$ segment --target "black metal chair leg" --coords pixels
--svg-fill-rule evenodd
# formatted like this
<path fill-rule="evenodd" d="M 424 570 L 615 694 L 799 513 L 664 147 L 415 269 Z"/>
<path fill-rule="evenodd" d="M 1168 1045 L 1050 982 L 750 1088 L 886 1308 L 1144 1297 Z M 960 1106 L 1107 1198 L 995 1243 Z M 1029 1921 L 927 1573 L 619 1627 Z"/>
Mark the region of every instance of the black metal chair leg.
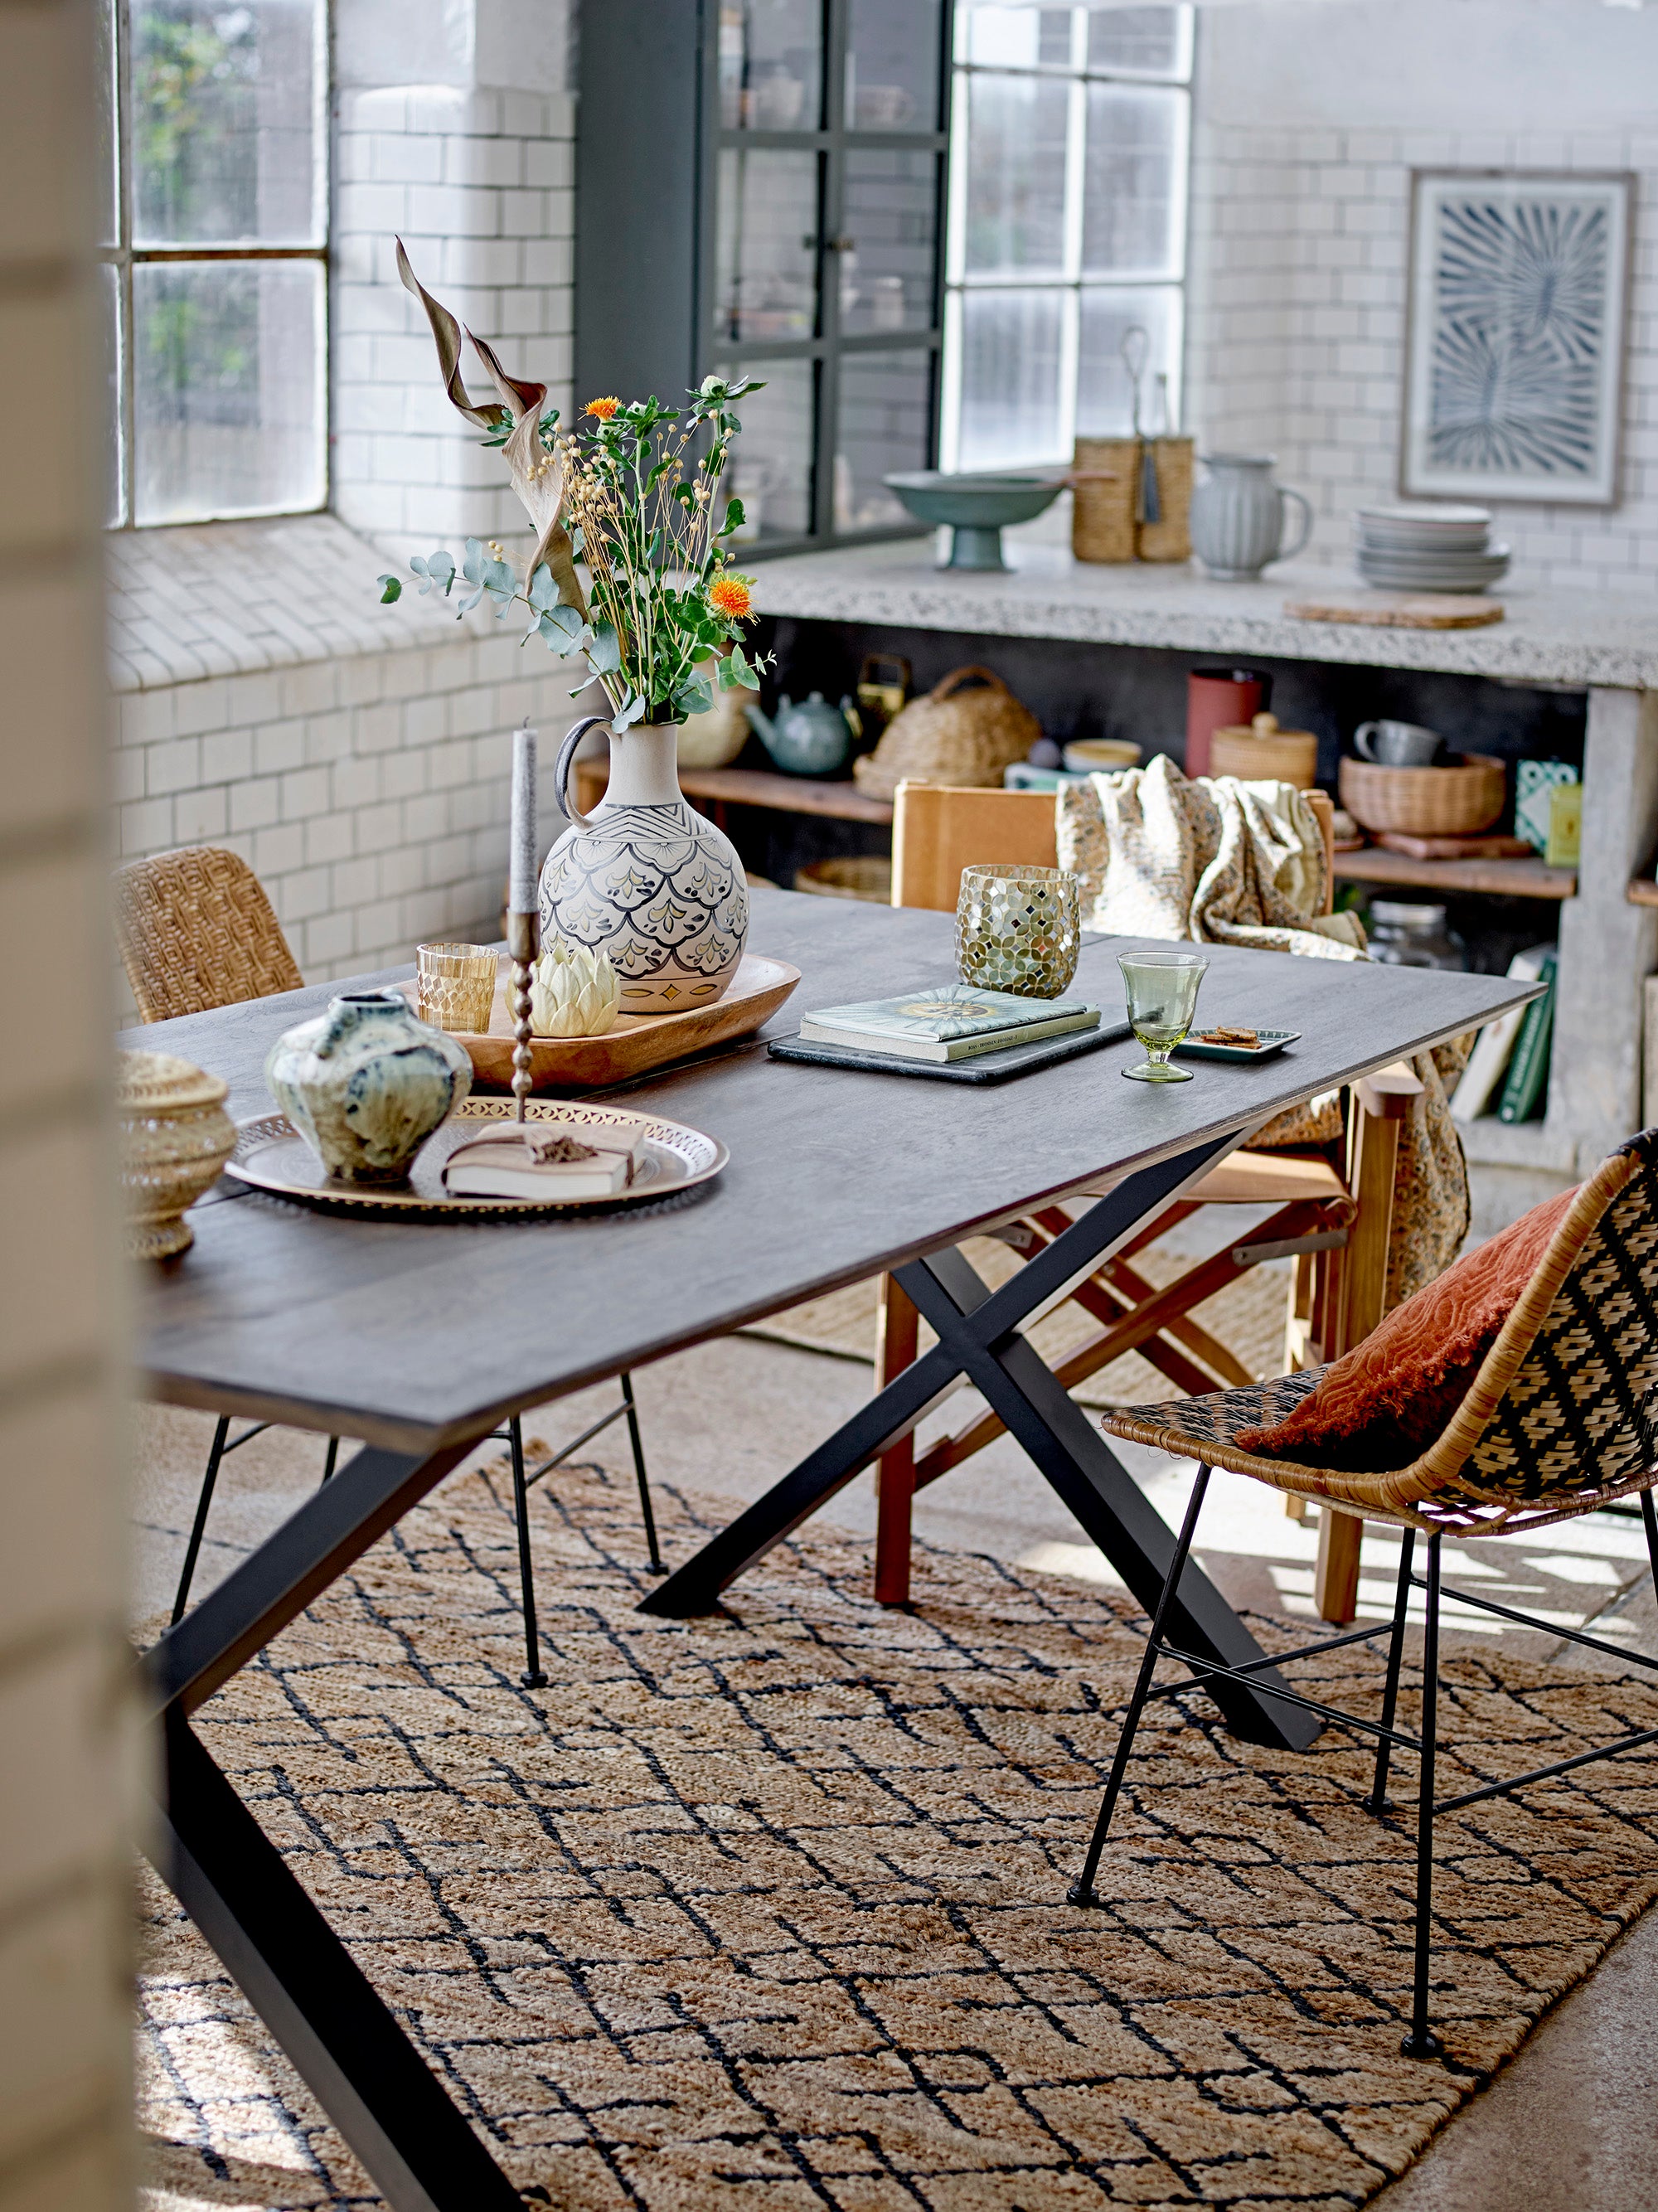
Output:
<path fill-rule="evenodd" d="M 1415 1530 L 1406 1528 L 1403 1532 L 1401 1555 L 1389 1650 L 1381 1724 L 1383 1730 L 1391 1730 L 1394 1723 L 1411 1583 Z M 1374 1787 L 1366 1808 L 1378 1816 L 1388 1808 L 1387 1788 L 1392 1746 L 1385 1734 L 1378 1741 Z"/>
<path fill-rule="evenodd" d="M 643 1523 L 647 1539 L 650 1572 L 660 1575 L 666 1571 L 660 1556 L 630 1372 L 623 1371 L 619 1377 L 636 1478 Z"/>
<path fill-rule="evenodd" d="M 519 1416 L 513 1416 L 508 1427 L 520 1577 L 521 1603 L 525 1636 L 526 1667 L 521 1679 L 525 1687 L 545 1687 L 547 1678 L 539 1663 L 538 1637 L 528 1516 L 521 1423 Z"/>
<path fill-rule="evenodd" d="M 1434 1812 L 1440 1576 L 1442 1537 L 1436 1531 L 1430 1538 L 1428 1547 L 1419 1790 L 1412 2025 L 1400 2046 L 1403 2056 L 1426 2060 L 1443 2057 L 1444 2045 L 1428 2026 L 1428 1999 L 1432 1901 Z"/>
<path fill-rule="evenodd" d="M 1067 1893 L 1070 1903 L 1090 1907 L 1097 1901 L 1094 1887 L 1095 1877 L 1161 1650 L 1163 1624 L 1186 1564 L 1212 1470 L 1200 1465 L 1183 1524 L 1152 1620 L 1146 1648 L 1119 1738 L 1104 1795 L 1080 1875 Z"/>
<path fill-rule="evenodd" d="M 170 1624 L 176 1626 L 185 1609 L 219 1470 L 224 1455 L 231 1418 L 223 1414 L 217 1421 L 177 1589 Z"/>
<path fill-rule="evenodd" d="M 337 1469 L 340 1440 L 337 1436 L 331 1436 L 329 1439 L 321 1481 L 324 1486 L 332 1478 Z"/>
<path fill-rule="evenodd" d="M 1655 1507 L 1652 1492 L 1649 1489 L 1641 1493 L 1640 1503 L 1649 1553 L 1649 1564 L 1654 1580 L 1655 1590 L 1658 1592 L 1658 1510 Z"/>

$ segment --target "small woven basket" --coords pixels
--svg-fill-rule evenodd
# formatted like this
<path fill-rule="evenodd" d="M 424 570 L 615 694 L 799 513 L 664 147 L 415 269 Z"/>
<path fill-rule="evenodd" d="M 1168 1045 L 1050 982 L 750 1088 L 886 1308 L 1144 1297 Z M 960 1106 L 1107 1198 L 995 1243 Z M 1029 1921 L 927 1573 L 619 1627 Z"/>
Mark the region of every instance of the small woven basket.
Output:
<path fill-rule="evenodd" d="M 1339 786 L 1341 805 L 1366 830 L 1423 836 L 1473 836 L 1490 827 L 1501 813 L 1506 789 L 1503 762 L 1493 757 L 1467 754 L 1453 763 L 1434 767 L 1388 767 L 1345 757 L 1339 763 Z"/>
<path fill-rule="evenodd" d="M 803 866 L 795 874 L 793 888 L 799 892 L 887 904 L 891 902 L 892 861 L 884 856 L 855 855 L 826 859 Z"/>
<path fill-rule="evenodd" d="M 1165 436 L 1148 441 L 1155 469 L 1161 515 L 1157 522 L 1143 521 L 1137 526 L 1136 551 L 1139 560 L 1151 563 L 1178 563 L 1190 558 L 1189 515 L 1194 471 L 1194 441 L 1189 437 Z"/>
<path fill-rule="evenodd" d="M 924 697 L 910 701 L 888 725 L 875 751 L 855 761 L 853 772 L 859 788 L 872 796 L 891 799 L 901 780 L 913 778 L 955 787 L 1000 787 L 1006 767 L 1026 757 L 1042 730 L 1038 719 L 1011 694 L 999 678 L 981 666 L 971 665 L 951 672 Z M 977 678 L 976 688 L 963 689 Z"/>
<path fill-rule="evenodd" d="M 1129 438 L 1079 438 L 1075 441 L 1073 467 L 1072 552 L 1076 560 L 1094 562 L 1129 562 L 1136 557 L 1136 486 L 1140 450 L 1139 440 Z M 1187 505 L 1190 488 L 1188 463 Z"/>

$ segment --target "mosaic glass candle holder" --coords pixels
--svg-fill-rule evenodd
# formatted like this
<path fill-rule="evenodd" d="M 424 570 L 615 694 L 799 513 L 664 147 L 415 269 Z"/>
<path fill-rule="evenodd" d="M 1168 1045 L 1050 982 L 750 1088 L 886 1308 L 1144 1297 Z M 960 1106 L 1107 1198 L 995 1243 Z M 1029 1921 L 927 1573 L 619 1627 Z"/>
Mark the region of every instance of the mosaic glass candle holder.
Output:
<path fill-rule="evenodd" d="M 957 957 L 960 981 L 972 986 L 1043 1000 L 1057 997 L 1069 987 L 1075 974 L 1081 946 L 1078 878 L 1068 872 L 1022 864 L 984 864 L 963 869 L 957 914 Z"/>
<path fill-rule="evenodd" d="M 446 1031 L 480 1034 L 489 1030 L 496 984 L 497 957 L 492 949 L 462 943 L 434 943 L 417 947 L 419 1012 L 422 1019 Z"/>

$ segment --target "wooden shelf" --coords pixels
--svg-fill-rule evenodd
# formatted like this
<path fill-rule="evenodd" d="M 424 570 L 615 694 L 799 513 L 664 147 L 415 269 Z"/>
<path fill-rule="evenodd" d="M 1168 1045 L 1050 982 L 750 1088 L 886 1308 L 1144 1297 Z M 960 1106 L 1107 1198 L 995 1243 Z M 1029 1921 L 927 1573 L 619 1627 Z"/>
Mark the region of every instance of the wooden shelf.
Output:
<path fill-rule="evenodd" d="M 1338 852 L 1334 857 L 1334 872 L 1338 879 L 1461 892 L 1562 901 L 1576 896 L 1576 871 L 1550 867 L 1536 860 L 1418 860 L 1375 846 L 1352 852 Z M 1648 886 L 1655 892 L 1654 902 L 1658 904 L 1658 887 Z"/>
<path fill-rule="evenodd" d="M 820 781 L 738 767 L 707 769 L 682 769 L 678 775 L 681 789 L 689 799 L 712 803 L 718 822 L 726 805 L 740 805 L 880 825 L 890 825 L 895 812 L 891 803 L 866 795 L 851 781 Z M 574 779 L 576 805 L 586 813 L 603 797 L 608 780 L 608 761 L 601 757 L 577 762 Z"/>
<path fill-rule="evenodd" d="M 1627 887 L 1626 896 L 1629 902 L 1638 906 L 1658 907 L 1658 883 L 1650 878 L 1637 878 L 1630 882 Z"/>

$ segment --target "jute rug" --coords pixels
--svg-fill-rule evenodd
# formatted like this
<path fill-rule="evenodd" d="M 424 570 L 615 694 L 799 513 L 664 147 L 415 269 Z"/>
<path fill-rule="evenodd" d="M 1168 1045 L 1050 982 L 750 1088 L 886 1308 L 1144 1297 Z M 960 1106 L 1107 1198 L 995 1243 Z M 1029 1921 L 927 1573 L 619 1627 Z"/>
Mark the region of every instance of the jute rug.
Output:
<path fill-rule="evenodd" d="M 866 1546 L 809 1529 L 737 1586 L 728 1617 L 658 1623 L 632 1610 L 647 1582 L 631 1484 L 579 1469 L 535 1503 L 550 1688 L 522 1691 L 511 1524 L 499 1472 L 452 1480 L 200 1713 L 203 1736 L 388 2000 L 532 2201 L 569 2206 L 1044 2212 L 1092 2204 L 1354 2206 L 1407 2164 L 1441 2122 L 1658 1890 L 1658 1760 L 1631 1757 L 1441 1824 L 1434 2009 L 1453 2063 L 1420 2067 L 1398 2055 L 1410 1972 L 1412 1848 L 1407 1819 L 1378 1824 L 1360 1809 L 1370 1760 L 1333 1731 L 1307 1756 L 1276 1755 L 1234 1742 L 1200 1697 L 1153 1707 L 1092 1914 L 1065 1904 L 1145 1625 L 1102 1589 L 920 1547 L 913 1611 L 886 1613 L 869 1601 Z M 153 1886 L 142 2008 L 149 2206 L 359 2207 L 379 2200 L 191 1927 Z M 1643 1686 L 1549 1672 L 1482 1652 L 1454 1660 L 1443 1708 L 1446 1792 L 1567 1754 L 1587 1736 L 1658 1723 L 1658 1696 Z M 664 1547 L 682 1559 L 731 1506 L 663 1492 Z M 1380 1668 L 1363 1647 L 1315 1664 L 1323 1686 L 1374 1714 Z"/>
<path fill-rule="evenodd" d="M 1193 1318 L 1225 1344 L 1258 1380 L 1283 1371 L 1290 1267 L 1287 1262 L 1257 1267 L 1193 1310 Z M 872 1279 L 780 1312 L 742 1334 L 872 1364 L 876 1347 L 878 1279 Z M 1152 1402 L 1172 1395 L 1174 1386 L 1139 1355 L 1130 1352 L 1084 1381 L 1071 1393 L 1079 1403 L 1100 1407 Z M 1045 1360 L 1054 1365 L 1100 1326 L 1078 1306 L 1066 1303 L 1039 1320 L 1028 1334 Z M 1024 1261 L 996 1238 L 969 1238 L 963 1249 L 993 1287 L 1010 1279 Z M 1160 1288 L 1193 1264 L 1194 1253 L 1171 1254 L 1155 1247 L 1137 1256 L 1133 1265 L 1146 1279 Z M 937 1340 L 922 1322 L 920 1344 L 923 1350 Z"/>

